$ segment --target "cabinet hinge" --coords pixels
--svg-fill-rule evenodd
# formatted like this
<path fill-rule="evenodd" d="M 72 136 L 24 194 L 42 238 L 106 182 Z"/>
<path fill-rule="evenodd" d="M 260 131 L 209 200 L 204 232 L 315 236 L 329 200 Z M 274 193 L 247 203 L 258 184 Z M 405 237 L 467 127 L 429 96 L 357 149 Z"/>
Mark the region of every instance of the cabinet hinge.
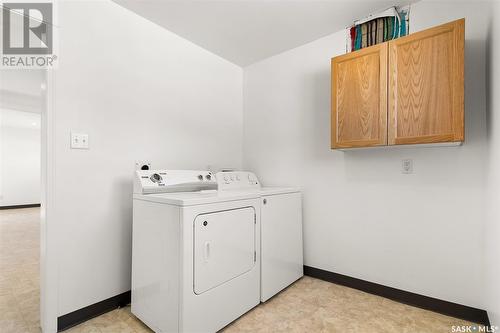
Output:
<path fill-rule="evenodd" d="M 256 262 L 256 251 L 254 251 L 254 262 Z"/>
<path fill-rule="evenodd" d="M 254 214 L 254 224 L 256 224 L 256 214 Z"/>

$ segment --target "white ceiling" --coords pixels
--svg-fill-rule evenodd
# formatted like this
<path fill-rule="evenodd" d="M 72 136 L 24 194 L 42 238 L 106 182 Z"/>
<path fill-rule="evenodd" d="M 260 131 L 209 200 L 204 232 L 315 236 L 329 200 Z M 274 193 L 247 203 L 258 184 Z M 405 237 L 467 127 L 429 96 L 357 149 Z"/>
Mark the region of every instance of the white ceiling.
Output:
<path fill-rule="evenodd" d="M 336 0 L 324 1 L 302 0 L 298 1 L 276 0 L 272 1 L 258 0 L 227 0 L 223 1 L 203 0 L 194 1 L 188 0 L 113 0 L 117 3 L 182 37 L 240 66 L 245 66 L 282 52 L 304 44 L 343 29 L 354 21 L 392 5 L 407 5 L 411 0 Z"/>

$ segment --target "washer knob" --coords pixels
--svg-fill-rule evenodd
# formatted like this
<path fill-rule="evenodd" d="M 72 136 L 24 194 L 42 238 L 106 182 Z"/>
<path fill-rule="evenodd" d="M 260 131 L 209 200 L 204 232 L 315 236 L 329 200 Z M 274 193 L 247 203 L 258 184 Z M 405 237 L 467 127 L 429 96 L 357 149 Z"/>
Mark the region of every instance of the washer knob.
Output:
<path fill-rule="evenodd" d="M 162 181 L 162 177 L 157 173 L 153 173 L 155 174 L 152 174 L 150 178 L 152 182 L 156 183 L 160 183 Z"/>
<path fill-rule="evenodd" d="M 198 178 L 201 182 L 203 179 L 203 175 L 198 175 Z"/>
<path fill-rule="evenodd" d="M 210 181 L 212 177 L 210 176 L 212 175 L 208 174 L 205 176 L 206 180 Z"/>

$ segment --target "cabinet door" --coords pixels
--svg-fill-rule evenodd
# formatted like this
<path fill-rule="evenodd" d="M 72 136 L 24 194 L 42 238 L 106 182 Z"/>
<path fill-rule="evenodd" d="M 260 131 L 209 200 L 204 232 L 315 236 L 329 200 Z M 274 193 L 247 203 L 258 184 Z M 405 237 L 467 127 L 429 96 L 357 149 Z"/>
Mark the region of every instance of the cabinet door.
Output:
<path fill-rule="evenodd" d="M 345 148 L 387 145 L 387 43 L 377 45 L 341 56 L 332 59 L 332 129 L 331 148 Z"/>
<path fill-rule="evenodd" d="M 388 141 L 390 145 L 447 142 L 456 142 L 464 140 L 464 20 L 462 19 L 389 42 L 389 118 Z"/>

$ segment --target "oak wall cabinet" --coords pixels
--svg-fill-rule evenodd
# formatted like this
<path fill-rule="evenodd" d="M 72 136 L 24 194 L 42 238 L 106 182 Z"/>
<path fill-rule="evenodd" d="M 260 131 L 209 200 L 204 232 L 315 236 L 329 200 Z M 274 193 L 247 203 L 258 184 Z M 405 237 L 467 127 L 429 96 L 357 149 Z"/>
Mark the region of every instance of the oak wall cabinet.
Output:
<path fill-rule="evenodd" d="M 443 143 L 461 143 L 464 139 L 464 34 L 465 20 L 462 19 L 423 31 L 333 58 L 331 63 L 332 69 L 332 127 L 331 148 L 338 149 L 392 145 Z"/>

